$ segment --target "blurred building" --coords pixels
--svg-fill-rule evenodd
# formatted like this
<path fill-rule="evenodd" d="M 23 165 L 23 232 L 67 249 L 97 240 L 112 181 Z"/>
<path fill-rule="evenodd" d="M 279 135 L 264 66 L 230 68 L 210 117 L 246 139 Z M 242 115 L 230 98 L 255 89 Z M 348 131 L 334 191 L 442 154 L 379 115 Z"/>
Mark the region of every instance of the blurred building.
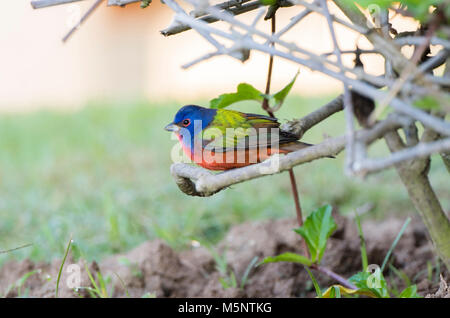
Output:
<path fill-rule="evenodd" d="M 107 7 L 105 3 L 89 18 L 67 43 L 63 44 L 61 40 L 79 14 L 85 12 L 93 0 L 36 10 L 32 9 L 28 0 L 1 0 L 0 5 L 0 111 L 19 111 L 45 107 L 80 107 L 88 100 L 105 98 L 122 99 L 144 97 L 152 100 L 175 99 L 187 103 L 199 98 L 210 99 L 221 93 L 234 91 L 239 82 L 248 82 L 260 88 L 264 88 L 267 69 L 268 56 L 252 52 L 251 59 L 244 64 L 229 57 L 217 57 L 186 70 L 180 69 L 182 65 L 214 49 L 192 30 L 165 39 L 159 32 L 170 24 L 173 13 L 158 1 L 154 1 L 148 9 L 141 9 L 137 3 L 124 7 Z M 316 52 L 332 51 L 327 22 L 317 15 L 310 15 L 299 25 L 288 33 L 289 39 L 297 41 L 304 47 Z M 330 93 L 341 90 L 340 83 L 316 72 L 312 72 L 302 67 L 293 91 L 305 95 Z M 298 67 L 294 64 L 277 58 L 275 62 L 273 90 L 281 89 L 295 74 Z M 338 35 L 343 49 L 354 49 L 353 44 L 358 36 L 342 27 L 337 27 Z M 276 21 L 280 27 L 303 8 L 287 8 L 279 10 Z M 383 60 L 368 56 L 366 65 L 375 75 L 383 72 Z M 402 30 L 414 28 L 409 21 L 397 21 L 397 27 Z M 369 47 L 361 37 L 357 42 L 364 47 Z M 261 21 L 259 26 L 270 28 L 270 23 Z M 248 13 L 243 19 L 251 19 L 254 13 Z M 346 60 L 350 63 L 353 57 L 347 55 Z"/>

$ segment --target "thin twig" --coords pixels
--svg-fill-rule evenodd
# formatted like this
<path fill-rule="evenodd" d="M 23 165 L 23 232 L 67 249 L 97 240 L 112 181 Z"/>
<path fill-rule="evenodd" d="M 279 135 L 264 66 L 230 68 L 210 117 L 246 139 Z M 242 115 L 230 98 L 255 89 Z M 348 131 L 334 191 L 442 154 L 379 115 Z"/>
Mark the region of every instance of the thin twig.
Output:
<path fill-rule="evenodd" d="M 0 250 L 0 254 L 3 254 L 8 253 L 21 249 L 32 246 L 34 244 L 32 243 L 28 243 L 30 244 L 25 244 L 25 245 L 14 248 L 7 250 Z"/>
<path fill-rule="evenodd" d="M 234 15 L 239 15 L 253 10 L 261 6 L 261 2 L 258 0 L 233 8 L 226 11 Z M 177 34 L 191 29 L 192 27 L 187 24 L 177 24 L 170 26 L 165 29 L 159 32 L 165 36 L 169 36 Z M 207 15 L 197 19 L 206 23 L 213 23 L 219 21 L 220 19 L 213 15 Z M 164 2 L 168 5 L 168 0 Z M 218 7 L 217 10 L 221 10 Z"/>
<path fill-rule="evenodd" d="M 275 48 L 259 43 L 248 37 L 240 40 L 239 44 L 248 49 L 255 49 L 260 51 L 287 59 L 306 66 L 313 70 L 317 70 L 344 82 L 352 86 L 352 90 L 356 91 L 362 95 L 378 101 L 386 96 L 386 92 L 381 91 L 367 83 L 346 76 L 329 68 L 319 58 L 315 59 L 306 59 L 298 57 L 288 52 L 281 51 Z M 450 124 L 442 120 L 436 118 L 398 98 L 392 100 L 391 105 L 394 109 L 407 114 L 413 118 L 420 121 L 425 125 L 445 135 L 450 135 Z M 291 50 L 297 50 L 297 46 L 289 44 L 274 37 L 257 30 L 248 25 L 236 20 L 233 16 L 210 8 L 208 11 L 214 13 L 221 19 L 228 22 L 273 41 L 278 44 L 291 48 Z M 202 29 L 207 31 L 235 41 L 235 35 L 212 27 L 205 23 L 188 16 L 182 15 L 177 15 L 177 19 L 197 29 Z M 170 6 L 174 4 L 174 0 L 166 0 L 166 3 Z"/>
<path fill-rule="evenodd" d="M 369 124 L 373 124 L 375 121 L 389 104 L 396 95 L 400 92 L 404 85 L 410 78 L 415 76 L 418 70 L 416 66 L 419 61 L 427 48 L 430 44 L 431 39 L 437 27 L 436 23 L 433 23 L 431 27 L 427 30 L 426 41 L 420 44 L 416 49 L 411 59 L 411 63 L 408 64 L 402 72 L 399 77 L 391 88 L 388 93 L 381 101 L 377 109 L 370 116 L 369 120 Z"/>
<path fill-rule="evenodd" d="M 329 269 L 320 265 L 313 264 L 310 268 L 313 269 L 317 270 L 329 276 L 337 281 L 341 284 L 346 287 L 354 290 L 358 289 L 356 286 L 343 277 Z"/>
<path fill-rule="evenodd" d="M 344 90 L 344 94 L 343 98 L 344 104 L 344 110 L 346 122 L 346 134 L 347 138 L 346 155 L 346 171 L 351 174 L 353 170 L 353 165 L 356 157 L 355 150 L 355 139 L 354 118 L 353 103 L 351 93 L 347 83 L 343 81 Z M 321 4 L 325 14 L 330 32 L 334 48 L 334 52 L 338 62 L 341 67 L 341 72 L 344 76 L 344 67 L 342 62 L 342 58 L 339 46 L 337 40 L 335 31 L 333 25 L 333 21 L 329 12 L 326 0 L 321 0 Z"/>
<path fill-rule="evenodd" d="M 393 166 L 402 162 L 417 158 L 425 158 L 432 154 L 441 152 L 450 151 L 450 138 L 440 140 L 426 143 L 418 143 L 416 146 L 397 151 L 386 158 L 382 158 L 372 159 L 368 158 L 363 162 L 359 163 L 357 167 L 355 167 L 355 173 L 364 175 L 369 172 L 375 172 L 380 171 Z"/>
<path fill-rule="evenodd" d="M 273 55 L 270 55 L 269 60 L 267 78 L 265 92 L 266 96 L 270 94 L 270 90 L 272 74 L 273 64 Z M 263 101 L 262 102 L 262 107 L 271 117 L 275 117 L 275 116 L 269 105 L 269 101 L 267 97 L 264 97 Z M 276 21 L 275 14 L 274 14 L 271 20 L 271 26 L 272 36 L 275 32 L 276 28 Z M 274 46 L 274 42 L 270 43 L 271 46 Z"/>
<path fill-rule="evenodd" d="M 288 131 L 295 135 L 300 139 L 304 135 L 307 130 L 336 113 L 344 109 L 344 95 L 340 95 L 325 105 L 316 110 L 302 118 L 289 121 L 281 126 L 282 130 Z"/>
<path fill-rule="evenodd" d="M 83 1 L 81 0 L 34 0 L 36 1 L 31 1 L 31 7 L 32 5 L 33 9 L 37 9 L 44 8 L 52 6 L 65 4 Z"/>
<path fill-rule="evenodd" d="M 63 37 L 62 42 L 66 43 L 65 42 L 73 35 L 73 33 L 79 29 L 81 25 L 99 6 L 102 2 L 104 0 L 96 0 L 96 1 L 81 18 L 77 24 Z"/>

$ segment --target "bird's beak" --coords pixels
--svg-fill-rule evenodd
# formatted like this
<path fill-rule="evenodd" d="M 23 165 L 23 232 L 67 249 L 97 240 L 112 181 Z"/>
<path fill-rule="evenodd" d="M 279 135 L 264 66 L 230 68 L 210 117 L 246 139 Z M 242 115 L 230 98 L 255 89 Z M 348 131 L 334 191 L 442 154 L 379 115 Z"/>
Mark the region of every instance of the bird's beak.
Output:
<path fill-rule="evenodd" d="M 164 129 L 167 131 L 172 132 L 178 132 L 180 131 L 180 127 L 177 125 L 173 123 L 168 124 Z"/>

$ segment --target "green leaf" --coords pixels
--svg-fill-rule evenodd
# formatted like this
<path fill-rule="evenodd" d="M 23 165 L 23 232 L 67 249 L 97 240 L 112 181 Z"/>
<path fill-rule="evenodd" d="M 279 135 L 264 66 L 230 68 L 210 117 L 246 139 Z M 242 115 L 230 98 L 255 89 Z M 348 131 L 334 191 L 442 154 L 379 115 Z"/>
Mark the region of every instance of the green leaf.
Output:
<path fill-rule="evenodd" d="M 153 0 L 141 0 L 141 4 L 140 7 L 144 9 L 145 8 L 149 6 L 152 1 Z"/>
<path fill-rule="evenodd" d="M 361 225 L 360 218 L 358 214 L 359 213 L 355 213 L 355 218 L 358 230 L 360 241 L 360 245 L 361 255 L 362 261 L 363 271 L 366 271 L 368 266 L 368 261 L 366 247 L 365 240 Z"/>
<path fill-rule="evenodd" d="M 298 71 L 292 80 L 281 90 L 273 95 L 273 99 L 274 98 L 277 105 L 276 107 L 278 107 L 282 104 L 289 93 L 295 82 L 299 74 L 299 71 Z"/>
<path fill-rule="evenodd" d="M 307 265 L 305 268 L 309 275 L 315 289 L 317 296 L 317 297 L 322 298 L 322 292 L 316 278 L 315 277 L 312 272 Z"/>
<path fill-rule="evenodd" d="M 341 285 L 334 285 L 330 287 L 326 290 L 326 291 L 322 293 L 322 298 L 341 298 L 341 295 L 351 295 L 358 294 L 358 290 L 350 289 L 345 287 Z"/>
<path fill-rule="evenodd" d="M 264 5 L 268 6 L 275 5 L 277 2 L 277 0 L 260 0 L 260 2 Z"/>
<path fill-rule="evenodd" d="M 375 298 L 389 298 L 390 296 L 387 289 L 387 284 L 379 268 L 377 268 L 373 274 L 367 271 L 358 273 L 352 276 L 349 280 L 351 282 L 358 288 L 358 294 L 365 295 Z"/>
<path fill-rule="evenodd" d="M 440 105 L 438 101 L 434 98 L 430 96 L 426 96 L 422 98 L 415 101 L 414 104 L 415 106 L 419 108 L 428 110 L 435 109 L 439 109 L 440 107 Z"/>
<path fill-rule="evenodd" d="M 307 218 L 302 227 L 294 230 L 303 237 L 307 245 L 311 255 L 311 259 L 313 263 L 320 263 L 326 247 L 327 240 L 337 227 L 331 214 L 332 208 L 330 205 L 326 205 L 311 213 Z"/>
<path fill-rule="evenodd" d="M 383 272 L 386 265 L 390 257 L 390 256 L 398 243 L 406 228 L 410 222 L 411 220 L 411 218 L 407 218 L 407 219 L 404 223 L 401 229 L 397 235 L 395 239 L 387 253 L 381 267 L 381 272 Z"/>
<path fill-rule="evenodd" d="M 298 254 L 287 252 L 288 253 L 284 253 L 277 256 L 270 257 L 266 257 L 259 265 L 268 263 L 281 262 L 290 262 L 299 263 L 306 266 L 309 266 L 313 263 L 307 257 Z"/>
<path fill-rule="evenodd" d="M 242 83 L 238 85 L 236 93 L 228 93 L 220 95 L 219 97 L 211 100 L 210 103 L 210 108 L 223 108 L 228 106 L 234 103 L 245 100 L 254 100 L 260 102 L 263 100 L 263 94 L 258 90 L 251 85 L 246 83 Z"/>
<path fill-rule="evenodd" d="M 406 288 L 400 293 L 399 298 L 423 298 L 417 294 L 417 287 L 416 285 L 412 285 Z"/>
<path fill-rule="evenodd" d="M 431 7 L 435 7 L 444 2 L 444 0 L 402 0 L 401 3 L 407 11 L 413 15 L 415 19 L 424 22 L 428 20 L 431 16 L 429 9 Z M 357 3 L 365 8 L 376 5 L 381 9 L 385 9 L 390 7 L 398 1 L 386 0 L 359 0 Z M 353 0 L 347 0 L 347 2 L 356 2 Z"/>

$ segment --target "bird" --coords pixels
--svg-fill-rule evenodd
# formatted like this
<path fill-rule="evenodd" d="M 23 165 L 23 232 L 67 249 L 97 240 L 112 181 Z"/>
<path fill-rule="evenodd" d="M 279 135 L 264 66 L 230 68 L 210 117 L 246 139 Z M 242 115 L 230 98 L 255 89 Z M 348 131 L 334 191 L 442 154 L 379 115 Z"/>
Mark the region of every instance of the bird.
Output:
<path fill-rule="evenodd" d="M 200 166 L 209 170 L 221 171 L 243 167 L 264 161 L 274 154 L 285 154 L 311 146 L 311 144 L 300 142 L 295 134 L 280 130 L 280 124 L 276 118 L 258 114 L 240 112 L 235 110 L 207 108 L 195 105 L 185 105 L 179 109 L 171 123 L 165 126 L 165 130 L 175 133 L 185 154 L 194 162 Z"/>

